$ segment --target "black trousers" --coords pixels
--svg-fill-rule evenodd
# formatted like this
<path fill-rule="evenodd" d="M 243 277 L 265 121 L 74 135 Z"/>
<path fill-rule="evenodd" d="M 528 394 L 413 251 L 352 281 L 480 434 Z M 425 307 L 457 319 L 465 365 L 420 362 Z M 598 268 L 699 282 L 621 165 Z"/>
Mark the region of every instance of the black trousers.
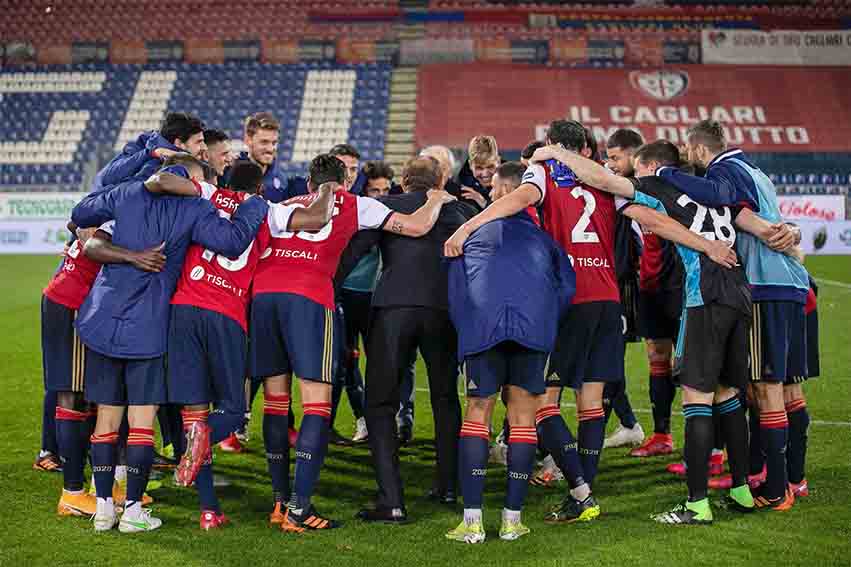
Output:
<path fill-rule="evenodd" d="M 461 424 L 461 410 L 457 389 L 458 366 L 457 355 L 457 335 L 446 310 L 421 307 L 391 307 L 373 309 L 368 336 L 365 413 L 378 488 L 377 508 L 395 508 L 403 506 L 403 494 L 399 463 L 397 432 L 395 417 L 399 407 L 402 370 L 417 348 L 422 355 L 427 369 L 435 428 L 437 460 L 437 488 L 442 492 L 457 489 L 457 456 L 458 436 Z"/>

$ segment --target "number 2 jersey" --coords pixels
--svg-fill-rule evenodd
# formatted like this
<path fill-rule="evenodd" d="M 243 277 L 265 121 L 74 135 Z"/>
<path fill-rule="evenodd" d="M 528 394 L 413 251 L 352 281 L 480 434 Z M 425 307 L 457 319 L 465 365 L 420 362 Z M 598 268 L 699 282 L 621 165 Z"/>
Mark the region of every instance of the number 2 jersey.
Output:
<path fill-rule="evenodd" d="M 334 208 L 331 221 L 320 230 L 315 232 L 302 231 L 292 232 L 272 225 L 261 227 L 260 232 L 268 241 L 258 264 L 253 285 L 253 295 L 268 293 L 288 293 L 302 296 L 333 310 L 334 306 L 333 279 L 341 256 L 353 235 L 362 229 L 381 229 L 393 212 L 386 205 L 372 198 L 358 196 L 339 189 L 334 195 Z M 297 207 L 308 206 L 318 195 L 311 194 L 292 198 L 285 203 Z"/>
<path fill-rule="evenodd" d="M 581 184 L 565 167 L 558 173 L 555 163 L 531 164 L 522 177 L 523 182 L 535 185 L 541 192 L 542 221 L 544 230 L 567 252 L 576 274 L 576 291 L 572 303 L 577 304 L 601 301 L 621 302 L 615 268 L 614 249 L 616 218 L 617 213 L 613 195 Z"/>
<path fill-rule="evenodd" d="M 733 246 L 736 239 L 736 232 L 732 224 L 739 210 L 733 211 L 730 207 L 708 208 L 695 202 L 689 197 L 661 178 L 651 176 L 630 179 L 635 187 L 635 194 L 631 204 L 646 206 L 665 214 L 693 232 L 709 240 L 722 240 Z M 714 262 L 708 256 L 677 243 L 676 248 L 682 260 L 685 274 L 684 283 L 684 306 L 688 308 L 716 303 L 727 306 L 749 316 L 751 312 L 751 293 L 745 272 L 740 265 L 728 269 Z"/>
<path fill-rule="evenodd" d="M 256 237 L 238 258 L 230 259 L 194 243 L 188 249 L 176 290 L 171 300 L 172 304 L 191 305 L 220 313 L 231 318 L 241 325 L 243 329 L 247 330 L 247 311 L 251 284 L 261 253 L 268 247 L 269 225 L 286 228 L 294 208 L 283 205 L 270 205 L 269 212 Z M 202 184 L 202 196 L 212 202 L 222 217 L 229 218 L 240 204 L 248 197 L 249 193 L 217 188 L 208 184 Z"/>

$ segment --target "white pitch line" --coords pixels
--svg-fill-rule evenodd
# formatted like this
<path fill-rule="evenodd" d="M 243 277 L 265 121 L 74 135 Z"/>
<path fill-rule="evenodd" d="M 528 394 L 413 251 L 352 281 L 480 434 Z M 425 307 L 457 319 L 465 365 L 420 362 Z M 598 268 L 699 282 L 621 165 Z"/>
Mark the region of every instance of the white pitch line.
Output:
<path fill-rule="evenodd" d="M 835 421 L 811 420 L 810 423 L 814 425 L 824 426 L 847 427 L 851 427 L 851 422 L 847 421 Z M 632 407 L 634 413 L 648 414 L 652 414 L 652 410 L 645 408 L 638 408 Z M 562 402 L 561 407 L 574 408 L 577 406 L 573 403 L 567 402 Z M 425 392 L 429 392 L 429 388 L 416 388 L 416 391 Z M 680 416 L 682 416 L 682 412 L 678 411 L 674 411 L 673 414 Z M 459 391 L 459 395 L 464 395 L 464 391 Z"/>
<path fill-rule="evenodd" d="M 817 283 L 849 290 L 851 290 L 851 284 L 843 282 L 832 280 L 817 278 Z"/>

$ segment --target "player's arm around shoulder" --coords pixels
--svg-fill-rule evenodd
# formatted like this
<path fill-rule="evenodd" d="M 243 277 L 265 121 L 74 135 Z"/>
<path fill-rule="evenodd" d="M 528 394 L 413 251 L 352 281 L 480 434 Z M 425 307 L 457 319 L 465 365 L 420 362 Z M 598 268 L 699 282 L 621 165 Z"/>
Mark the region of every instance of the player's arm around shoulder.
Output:
<path fill-rule="evenodd" d="M 208 201 L 201 199 L 194 200 L 196 219 L 192 228 L 192 240 L 215 252 L 230 258 L 236 258 L 251 244 L 268 212 L 268 205 L 262 197 L 252 196 L 239 206 L 230 219 L 223 218 L 218 213 L 217 209 Z"/>
<path fill-rule="evenodd" d="M 334 194 L 340 188 L 339 184 L 330 182 L 319 186 L 318 195 L 307 207 L 288 205 L 271 205 L 269 212 L 270 220 L 275 217 L 273 224 L 287 231 L 308 230 L 319 230 L 330 222 L 332 218 L 335 204 Z M 283 220 L 286 215 L 287 221 Z"/>
<path fill-rule="evenodd" d="M 631 198 L 634 192 L 634 186 L 628 179 L 615 175 L 596 162 L 581 155 L 556 145 L 551 145 L 537 149 L 530 160 L 539 164 L 553 159 L 569 167 L 583 183 L 606 192 L 622 197 Z"/>
<path fill-rule="evenodd" d="M 428 191 L 426 201 L 421 207 L 411 214 L 407 214 L 396 212 L 391 212 L 386 221 L 381 227 L 384 231 L 411 237 L 421 237 L 430 232 L 439 218 L 440 212 L 444 204 L 452 202 L 457 199 L 445 191 L 432 189 Z"/>
<path fill-rule="evenodd" d="M 793 227 L 784 222 L 776 223 L 770 223 L 755 213 L 750 209 L 744 206 L 735 217 L 734 223 L 737 228 L 755 236 L 774 251 L 795 256 L 795 248 L 800 242 L 801 235 L 799 227 Z"/>

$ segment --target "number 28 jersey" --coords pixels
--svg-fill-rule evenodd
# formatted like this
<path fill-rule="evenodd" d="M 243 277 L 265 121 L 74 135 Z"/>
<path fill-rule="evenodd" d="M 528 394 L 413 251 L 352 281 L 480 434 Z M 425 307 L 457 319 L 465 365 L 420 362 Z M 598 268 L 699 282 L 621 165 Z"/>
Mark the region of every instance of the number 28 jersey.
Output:
<path fill-rule="evenodd" d="M 243 329 L 247 329 L 247 308 L 250 295 L 249 290 L 261 252 L 268 246 L 268 225 L 287 227 L 293 208 L 283 205 L 270 205 L 269 212 L 256 237 L 238 258 L 229 259 L 197 244 L 192 244 L 187 251 L 181 275 L 171 302 L 175 304 L 191 305 L 223 314 L 239 323 Z M 208 199 L 218 209 L 221 216 L 229 218 L 240 204 L 248 197 L 248 193 L 216 188 L 207 184 L 202 184 L 202 197 Z"/>
<path fill-rule="evenodd" d="M 567 187 L 562 187 L 556 184 L 546 164 L 531 164 L 524 174 L 522 182 L 534 185 L 541 191 L 540 205 L 543 211 L 543 227 L 566 251 L 576 274 L 576 292 L 572 304 L 602 301 L 620 302 L 619 291 L 615 269 L 614 248 L 616 217 L 617 213 L 613 196 L 609 194 L 577 182 Z"/>
<path fill-rule="evenodd" d="M 733 246 L 736 239 L 736 232 L 733 225 L 737 212 L 728 207 L 709 208 L 697 203 L 661 178 L 650 176 L 631 180 L 636 189 L 632 203 L 645 206 L 660 211 L 690 230 L 708 240 L 721 240 Z M 737 310 L 746 315 L 751 314 L 751 292 L 744 269 L 740 265 L 729 269 L 720 266 L 703 254 L 678 244 L 676 248 L 682 260 L 685 273 L 684 283 L 685 307 L 695 307 L 715 303 L 722 304 Z"/>
<path fill-rule="evenodd" d="M 272 226 L 261 227 L 260 232 L 268 237 L 268 244 L 263 251 L 256 272 L 253 287 L 253 294 L 270 293 L 288 293 L 302 296 L 333 310 L 334 306 L 333 279 L 341 256 L 353 235 L 362 229 L 381 229 L 393 212 L 386 205 L 372 198 L 357 196 L 344 190 L 337 190 L 334 195 L 334 207 L 331 221 L 317 232 L 300 231 L 292 232 Z M 307 207 L 318 195 L 312 194 L 295 197 L 285 202 L 290 206 Z"/>

